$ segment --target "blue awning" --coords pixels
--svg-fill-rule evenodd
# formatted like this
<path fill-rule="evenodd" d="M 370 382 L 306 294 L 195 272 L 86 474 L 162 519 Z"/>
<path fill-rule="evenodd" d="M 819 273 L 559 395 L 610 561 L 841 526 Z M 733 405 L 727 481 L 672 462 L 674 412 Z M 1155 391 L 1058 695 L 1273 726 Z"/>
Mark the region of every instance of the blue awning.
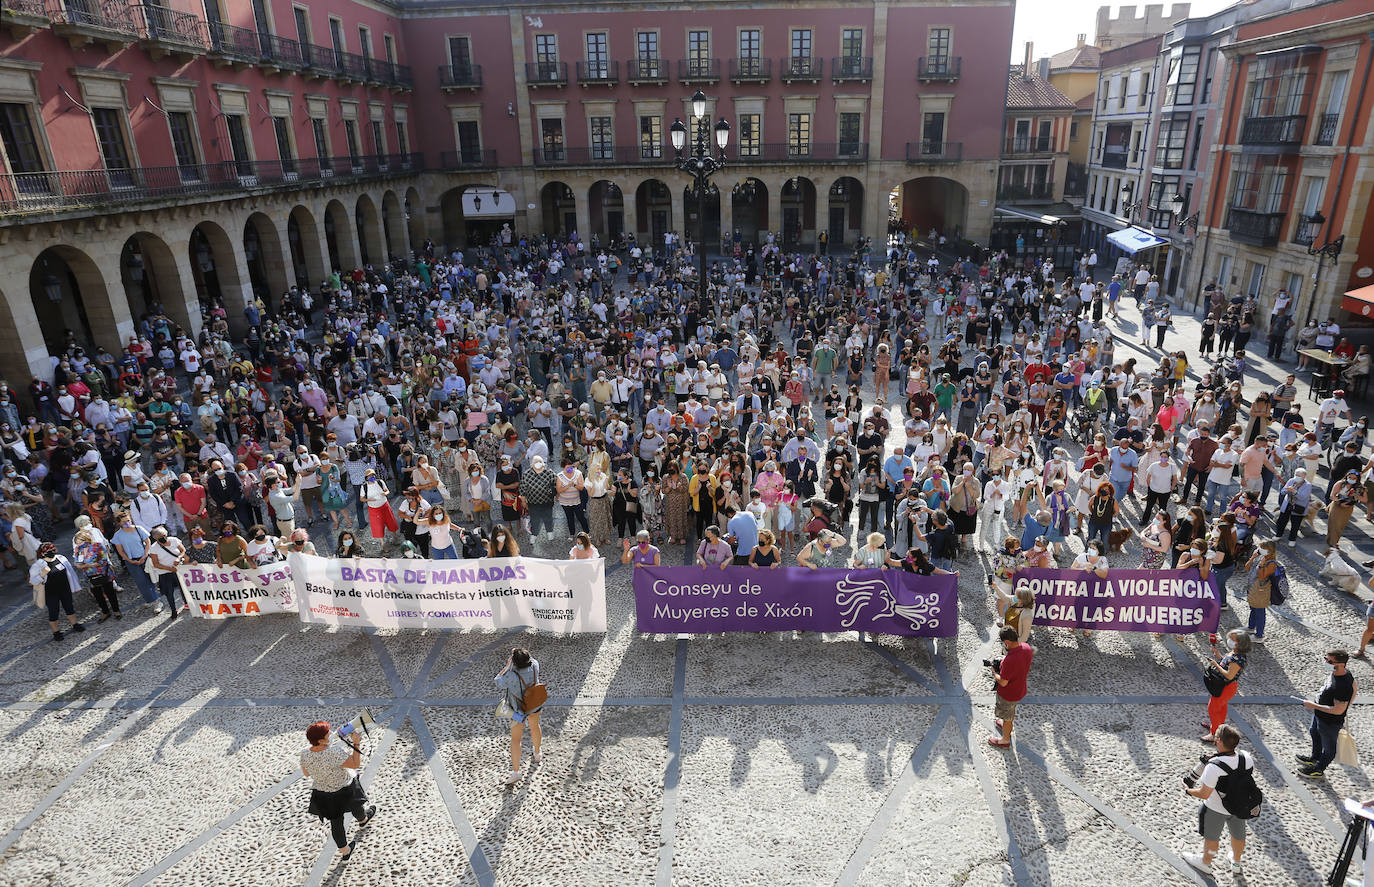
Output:
<path fill-rule="evenodd" d="M 1129 227 L 1124 229 L 1110 233 L 1107 237 L 1108 241 L 1130 255 L 1163 245 L 1166 241 L 1145 230 L 1135 227 Z"/>

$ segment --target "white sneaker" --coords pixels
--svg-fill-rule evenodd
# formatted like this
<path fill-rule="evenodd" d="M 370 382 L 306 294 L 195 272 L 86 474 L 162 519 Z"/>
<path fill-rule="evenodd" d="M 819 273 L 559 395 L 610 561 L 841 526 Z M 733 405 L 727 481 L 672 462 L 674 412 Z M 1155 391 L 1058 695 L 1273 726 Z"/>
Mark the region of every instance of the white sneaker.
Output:
<path fill-rule="evenodd" d="M 1261 636 L 1256 636 L 1251 639 L 1253 644 L 1265 644 L 1265 638 Z"/>
<path fill-rule="evenodd" d="M 538 753 L 533 753 L 533 761 L 537 764 L 541 763 L 543 757 L 542 752 Z"/>
<path fill-rule="evenodd" d="M 155 614 L 160 614 L 164 612 L 165 606 L 163 602 L 160 600 L 153 605 L 153 609 Z"/>
<path fill-rule="evenodd" d="M 1185 862 L 1205 875 L 1210 875 L 1214 872 L 1212 864 L 1205 861 L 1202 854 L 1192 853 L 1184 853 L 1180 856 Z"/>
<path fill-rule="evenodd" d="M 504 785 L 511 786 L 518 782 L 521 778 L 521 771 L 515 770 L 510 772 L 504 780 Z"/>
<path fill-rule="evenodd" d="M 1230 869 L 1233 875 L 1238 876 L 1242 874 L 1242 866 L 1239 860 L 1232 859 L 1230 863 Z"/>
<path fill-rule="evenodd" d="M 1293 548 L 1295 548 L 1297 544 L 1295 540 L 1290 540 L 1288 543 L 1288 547 Z"/>

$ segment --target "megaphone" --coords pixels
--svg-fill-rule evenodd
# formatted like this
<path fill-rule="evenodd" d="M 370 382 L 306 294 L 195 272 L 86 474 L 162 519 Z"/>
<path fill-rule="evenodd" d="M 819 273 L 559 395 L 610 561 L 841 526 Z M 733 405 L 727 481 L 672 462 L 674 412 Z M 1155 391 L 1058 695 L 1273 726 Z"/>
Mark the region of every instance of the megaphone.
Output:
<path fill-rule="evenodd" d="M 340 726 L 337 733 L 340 738 L 344 738 L 357 731 L 361 731 L 365 735 L 370 737 L 370 728 L 376 725 L 376 721 L 367 709 L 362 709 L 358 715 L 351 721 Z"/>

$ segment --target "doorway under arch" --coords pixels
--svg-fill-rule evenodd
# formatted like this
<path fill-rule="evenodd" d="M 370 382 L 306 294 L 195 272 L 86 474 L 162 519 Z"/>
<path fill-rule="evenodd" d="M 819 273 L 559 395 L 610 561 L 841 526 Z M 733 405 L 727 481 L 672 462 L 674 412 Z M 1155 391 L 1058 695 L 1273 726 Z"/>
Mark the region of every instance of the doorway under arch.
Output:
<path fill-rule="evenodd" d="M 236 252 L 229 236 L 216 222 L 203 221 L 193 229 L 188 246 L 193 278 L 199 303 L 198 314 L 203 314 L 207 307 L 218 301 L 231 317 L 240 316 L 244 307 L 244 291 L 240 277 Z"/>
<path fill-rule="evenodd" d="M 323 281 L 327 274 L 316 221 L 313 215 L 306 207 L 298 205 L 289 213 L 287 231 L 289 253 L 291 258 L 292 274 L 295 285 L 303 289 L 310 289 L 313 281 L 318 282 Z"/>
<path fill-rule="evenodd" d="M 192 327 L 190 308 L 183 289 L 180 271 L 173 251 L 163 239 L 149 232 L 137 232 L 126 240 L 120 255 L 120 278 L 131 316 L 136 321 L 148 313 L 157 314 L 159 308 L 187 330 Z"/>
<path fill-rule="evenodd" d="M 852 177 L 840 177 L 828 189 L 827 214 L 824 224 L 828 239 L 827 250 L 842 247 L 847 243 L 857 240 L 862 235 L 864 204 L 864 191 L 862 183 Z"/>
<path fill-rule="evenodd" d="M 732 218 L 735 231 L 739 234 L 740 242 L 746 245 L 757 245 L 760 232 L 769 230 L 769 193 L 767 185 L 757 178 L 749 177 L 736 184 L 732 192 Z"/>
<path fill-rule="evenodd" d="M 816 208 L 817 198 L 815 185 L 810 179 L 803 176 L 795 176 L 785 181 L 781 190 L 781 230 L 783 247 L 790 250 L 814 242 L 814 233 L 816 229 Z"/>
<path fill-rule="evenodd" d="M 673 228 L 671 191 L 665 183 L 657 179 L 647 179 L 636 188 L 635 199 L 637 225 L 638 231 L 635 232 L 637 238 L 647 237 L 647 240 L 641 240 L 641 246 L 653 247 L 663 243 L 665 234 Z"/>
<path fill-rule="evenodd" d="M 408 254 L 408 245 L 407 230 L 404 223 L 405 214 L 399 199 L 394 191 L 389 190 L 384 193 L 382 200 L 382 225 L 387 261 Z"/>
<path fill-rule="evenodd" d="M 251 287 L 255 296 L 271 309 L 290 286 L 288 279 L 288 270 L 278 231 L 274 223 L 263 213 L 255 212 L 246 220 L 243 233 L 243 249 Z"/>
<path fill-rule="evenodd" d="M 134 329 L 132 322 L 123 311 L 115 312 L 100 267 L 84 252 L 69 245 L 48 247 L 36 257 L 29 274 L 29 292 L 44 342 L 50 354 L 61 355 L 72 345 L 103 347 L 117 355 Z"/>
<path fill-rule="evenodd" d="M 606 244 L 616 241 L 624 235 L 624 200 L 621 188 L 615 183 L 608 180 L 599 180 L 589 188 L 588 199 L 591 236 L 598 238 L 600 243 Z"/>
<path fill-rule="evenodd" d="M 544 233 L 558 237 L 564 237 L 577 230 L 576 197 L 572 189 L 562 182 L 555 181 L 545 184 L 540 192 L 541 216 Z"/>
<path fill-rule="evenodd" d="M 359 266 L 356 249 L 356 243 L 350 223 L 349 215 L 340 201 L 336 199 L 329 201 L 325 208 L 324 229 L 330 271 L 348 272 Z"/>
<path fill-rule="evenodd" d="M 904 182 L 894 189 L 895 214 L 907 230 L 924 235 L 933 229 L 952 239 L 960 237 L 966 228 L 969 190 L 957 181 L 942 177 L 919 177 Z"/>
<path fill-rule="evenodd" d="M 359 259 L 360 266 L 381 265 L 385 260 L 385 250 L 383 242 L 380 216 L 375 203 L 369 195 L 363 194 L 358 197 L 355 205 L 354 218 L 356 229 L 358 233 Z"/>

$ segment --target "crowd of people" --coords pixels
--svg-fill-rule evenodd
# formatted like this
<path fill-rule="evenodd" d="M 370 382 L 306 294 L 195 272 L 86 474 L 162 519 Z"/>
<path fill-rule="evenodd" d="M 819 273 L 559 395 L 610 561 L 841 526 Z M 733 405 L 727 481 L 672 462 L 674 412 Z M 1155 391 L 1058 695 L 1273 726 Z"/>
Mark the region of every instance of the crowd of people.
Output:
<path fill-rule="evenodd" d="M 597 557 L 618 545 L 624 564 L 657 565 L 670 545 L 702 567 L 902 569 L 931 575 L 984 564 L 1010 671 L 998 679 L 1000 748 L 1009 744 L 1015 703 L 1025 692 L 1035 598 L 1012 590 L 1012 575 L 1026 565 L 1104 572 L 1112 566 L 1195 568 L 1246 602 L 1248 629 L 1231 633 L 1213 663 L 1229 680 L 1210 708 L 1206 741 L 1234 750 L 1224 706 L 1253 647 L 1267 641 L 1266 611 L 1285 586 L 1278 544 L 1321 520 L 1333 548 L 1358 508 L 1374 517 L 1374 464 L 1366 458 L 1368 420 L 1353 417 L 1339 387 L 1305 415 L 1296 373 L 1250 396 L 1246 350 L 1257 323 L 1255 299 L 1208 285 L 1200 351 L 1211 363 L 1193 368 L 1184 350 L 1165 348 L 1173 317 L 1159 281 L 1144 267 L 1095 281 L 1095 259 L 1069 274 L 1000 252 L 973 261 L 895 238 L 884 255 L 869 244 L 792 254 L 769 239 L 711 262 L 702 299 L 692 244 L 671 236 L 658 245 L 515 235 L 507 227 L 488 244 L 442 252 L 427 244 L 407 261 L 334 273 L 317 287 L 252 301 L 237 318 L 211 298 L 195 335 L 153 303 L 120 355 L 85 348 L 71 332 L 49 379 L 33 378 L 22 393 L 0 382 L 2 562 L 25 568 L 56 640 L 83 628 L 73 602 L 88 587 L 104 619 L 124 617 L 119 594 L 135 589 L 145 607 L 178 618 L 177 564 L 259 567 L 297 551 L 340 557 Z M 1355 352 L 1331 322 L 1303 327 L 1295 341 L 1348 350 L 1350 382 L 1369 372 L 1368 348 Z M 1270 357 L 1282 357 L 1293 302 L 1279 295 L 1266 322 Z M 1317 779 L 1329 760 L 1325 734 L 1302 772 Z M 519 774 L 519 735 L 513 733 L 512 774 Z M 1121 313 L 1133 299 L 1139 322 Z M 70 555 L 58 550 L 70 525 Z M 1139 560 L 1124 551 L 1138 536 Z"/>
<path fill-rule="evenodd" d="M 1210 286 L 1201 349 L 1226 361 L 1191 369 L 1184 351 L 1163 348 L 1170 309 L 1147 268 L 1102 282 L 999 255 L 953 261 L 899 240 L 875 260 L 868 242 L 830 255 L 788 254 L 771 241 L 710 263 L 706 300 L 698 298 L 692 245 L 668 237 L 661 248 L 512 235 L 508 228 L 486 245 L 334 274 L 314 292 L 294 287 L 274 304 L 254 300 L 233 323 L 220 302 L 207 303 L 201 333 L 192 337 L 154 304 L 118 358 L 70 342 L 48 381 L 34 378 L 23 396 L 1 386 L 5 561 L 32 565 L 31 582 L 54 586 L 47 604 L 55 624 L 65 598 L 39 549 L 69 520 L 76 524 L 70 563 L 80 584 L 98 587 L 102 618 L 116 617 L 122 572 L 149 606 L 177 613 L 175 564 L 259 565 L 318 546 L 340 557 L 384 553 L 437 558 L 518 553 L 521 543 L 563 557 L 553 540 L 565 530 L 573 558 L 619 543 L 643 563 L 649 548 L 694 543 L 698 563 L 774 566 L 788 563 L 947 572 L 979 550 L 994 560 L 999 585 L 1022 564 L 1091 567 L 1117 555 L 1127 535 L 1139 535 L 1142 567 L 1181 566 L 1213 571 L 1225 592 L 1235 571 L 1265 569 L 1253 545 L 1277 496 L 1275 532 L 1289 537 L 1320 514 L 1334 546 L 1356 507 L 1374 510 L 1365 418 L 1354 421 L 1339 388 L 1305 418 L 1295 376 L 1247 399 L 1245 351 L 1257 311 L 1253 299 Z M 1119 343 L 1121 304 L 1135 298 L 1143 348 Z M 1254 641 L 1264 642 L 1264 601 L 1250 600 Z M 1292 304 L 1278 298 L 1268 326 L 1281 329 Z M 1081 554 L 1065 544 L 1082 535 Z"/>

